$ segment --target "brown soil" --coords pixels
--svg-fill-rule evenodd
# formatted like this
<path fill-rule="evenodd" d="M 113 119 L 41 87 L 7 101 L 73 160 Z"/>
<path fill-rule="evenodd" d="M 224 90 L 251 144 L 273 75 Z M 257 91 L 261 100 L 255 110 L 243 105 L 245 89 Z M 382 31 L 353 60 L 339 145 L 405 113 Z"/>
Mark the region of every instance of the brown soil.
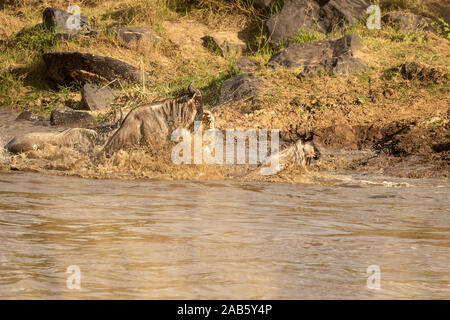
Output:
<path fill-rule="evenodd" d="M 215 115 L 217 128 L 224 129 L 233 127 L 250 128 L 280 128 L 283 142 L 292 142 L 301 137 L 314 135 L 314 141 L 321 149 L 322 159 L 312 167 L 315 171 L 341 171 L 352 170 L 414 178 L 427 177 L 448 177 L 450 166 L 450 107 L 448 81 L 443 74 L 439 85 L 424 78 L 410 80 L 403 76 L 396 80 L 403 87 L 408 87 L 407 93 L 396 89 L 392 81 L 386 81 L 376 75 L 371 76 L 365 87 L 356 84 L 359 80 L 352 76 L 340 79 L 332 78 L 321 79 L 317 77 L 305 80 L 301 80 L 283 75 L 277 80 L 289 84 L 284 92 L 290 92 L 290 98 L 276 90 L 276 85 L 261 98 L 253 98 L 243 102 L 233 103 L 213 109 Z M 322 86 L 326 88 L 320 96 L 307 97 L 312 86 Z M 440 88 L 440 94 L 429 97 L 430 82 Z M 290 99 L 291 104 L 287 105 L 279 104 L 275 101 L 285 101 Z M 356 94 L 351 90 L 358 90 Z M 364 97 L 364 101 L 357 97 Z"/>

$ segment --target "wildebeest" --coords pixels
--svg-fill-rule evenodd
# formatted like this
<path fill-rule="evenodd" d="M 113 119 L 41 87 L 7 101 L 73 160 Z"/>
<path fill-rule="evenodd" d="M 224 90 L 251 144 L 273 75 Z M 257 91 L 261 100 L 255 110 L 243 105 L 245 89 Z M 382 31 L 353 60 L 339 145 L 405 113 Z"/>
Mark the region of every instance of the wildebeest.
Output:
<path fill-rule="evenodd" d="M 42 148 L 46 145 L 65 146 L 86 152 L 91 151 L 95 145 L 102 145 L 107 138 L 107 143 L 103 149 L 107 154 L 111 154 L 121 149 L 157 142 L 166 142 L 174 130 L 181 128 L 188 128 L 192 126 L 195 120 L 202 120 L 202 97 L 200 91 L 193 88 L 191 83 L 188 89 L 188 93 L 178 98 L 173 98 L 162 101 L 140 106 L 130 111 L 123 121 L 120 121 L 116 124 L 88 129 L 84 128 L 72 128 L 59 133 L 55 132 L 32 133 L 14 137 L 6 146 L 8 151 L 14 153 L 25 152 Z M 121 122 L 120 126 L 108 140 L 108 137 L 115 129 Z"/>
<path fill-rule="evenodd" d="M 201 121 L 203 112 L 202 103 L 202 97 L 200 91 L 193 88 L 191 83 L 188 89 L 188 94 L 182 96 L 178 98 L 173 98 L 140 106 L 130 111 L 118 129 L 105 145 L 104 150 L 105 154 L 111 154 L 119 150 L 136 146 L 147 145 L 169 141 L 171 133 L 177 129 L 190 128 L 196 120 Z"/>
<path fill-rule="evenodd" d="M 12 153 L 20 153 L 43 148 L 46 145 L 62 146 L 71 147 L 80 151 L 87 152 L 93 148 L 97 136 L 97 132 L 91 129 L 79 128 L 73 128 L 60 132 L 36 132 L 14 137 L 6 146 L 7 150 Z"/>

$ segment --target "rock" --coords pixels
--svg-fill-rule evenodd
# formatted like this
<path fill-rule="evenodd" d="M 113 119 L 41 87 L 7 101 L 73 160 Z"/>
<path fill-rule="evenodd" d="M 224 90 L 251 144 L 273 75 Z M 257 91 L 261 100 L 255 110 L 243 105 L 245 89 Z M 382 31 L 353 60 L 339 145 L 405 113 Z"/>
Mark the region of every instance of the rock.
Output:
<path fill-rule="evenodd" d="M 111 104 L 115 97 L 114 91 L 107 87 L 100 87 L 95 85 L 89 84 L 85 84 L 82 89 L 81 94 L 82 92 L 81 106 L 87 110 L 91 110 L 91 111 L 107 109 Z"/>
<path fill-rule="evenodd" d="M 120 127 L 108 141 L 104 148 L 104 152 L 108 155 L 119 150 L 144 145 L 155 147 L 167 142 L 175 129 L 186 129 L 192 126 L 195 120 L 201 121 L 203 112 L 202 103 L 202 97 L 199 90 L 195 89 L 190 85 L 188 94 L 180 97 L 157 102 L 140 106 L 130 111 L 122 123 Z"/>
<path fill-rule="evenodd" d="M 360 47 L 359 38 L 357 35 L 351 34 L 337 40 L 326 40 L 308 43 L 291 44 L 288 47 L 273 55 L 268 63 L 268 67 L 275 69 L 280 67 L 291 68 L 302 68 L 300 75 L 303 76 L 316 72 L 336 73 L 341 75 L 353 73 L 362 70 L 366 68 L 366 64 L 354 55 Z"/>
<path fill-rule="evenodd" d="M 30 121 L 34 122 L 34 124 L 42 125 L 46 125 L 49 121 L 49 117 L 46 115 L 35 115 L 33 114 L 29 111 L 23 111 L 23 112 L 19 114 L 15 120 L 16 121 Z"/>
<path fill-rule="evenodd" d="M 241 72 L 252 72 L 257 71 L 260 67 L 260 63 L 252 58 L 246 57 L 245 56 L 243 57 L 238 58 L 236 64 L 238 68 Z"/>
<path fill-rule="evenodd" d="M 312 29 L 315 22 L 319 20 L 320 5 L 315 1 L 299 0 L 286 0 L 281 11 L 271 17 L 266 23 L 269 37 L 268 40 L 271 45 L 278 45 L 279 43 L 288 41 L 297 35 L 299 29 Z"/>
<path fill-rule="evenodd" d="M 94 54 L 77 52 L 49 52 L 43 54 L 43 59 L 46 65 L 48 78 L 58 84 L 67 84 L 73 81 L 77 81 L 83 83 L 90 79 L 111 81 L 117 79 L 123 80 L 129 82 L 142 82 L 142 74 L 139 69 L 123 61 L 109 57 L 99 56 Z M 148 75 L 144 74 L 145 81 L 148 81 Z"/>
<path fill-rule="evenodd" d="M 285 42 L 290 40 L 295 37 L 300 29 L 319 29 L 317 31 L 330 32 L 337 27 L 351 24 L 355 22 L 366 14 L 366 10 L 370 5 L 370 0 L 332 0 L 328 1 L 318 0 L 286 0 L 281 11 L 270 18 L 267 22 L 270 45 L 277 45 L 281 42 Z"/>
<path fill-rule="evenodd" d="M 422 16 L 409 13 L 402 13 L 397 12 L 393 13 L 388 13 L 382 17 L 382 21 L 386 24 L 390 24 L 397 25 L 401 30 L 405 30 L 409 31 L 414 30 L 425 30 L 432 31 L 432 25 L 431 27 L 432 20 L 428 18 Z"/>
<path fill-rule="evenodd" d="M 254 4 L 256 7 L 263 8 L 269 8 L 273 1 L 274 0 L 254 0 Z"/>
<path fill-rule="evenodd" d="M 233 78 L 228 79 L 224 81 L 222 85 L 220 94 L 219 103 L 224 103 L 224 102 L 240 100 L 248 97 L 257 95 L 265 86 L 264 82 L 258 77 L 251 73 L 245 73 Z"/>
<path fill-rule="evenodd" d="M 87 126 L 91 125 L 94 121 L 92 115 L 87 112 L 73 110 L 68 108 L 59 108 L 51 111 L 50 121 L 51 125 L 64 126 L 69 126 L 78 127 Z"/>
<path fill-rule="evenodd" d="M 23 111 L 23 112 L 19 114 L 15 120 L 18 121 L 28 121 L 37 120 L 37 116 L 35 116 L 29 111 Z"/>
<path fill-rule="evenodd" d="M 223 32 L 218 32 L 212 35 L 209 35 L 202 37 L 203 45 L 210 50 L 219 54 L 223 56 L 235 55 L 240 55 L 245 51 L 247 47 L 245 42 L 238 38 L 237 33 L 230 32 L 226 31 L 221 31 Z"/>
<path fill-rule="evenodd" d="M 371 5 L 371 0 L 333 0 L 327 1 L 319 0 L 319 3 L 321 3 L 321 7 L 319 15 L 320 17 L 320 24 L 322 28 L 325 32 L 332 32 L 336 28 L 354 24 L 367 15 L 366 9 Z"/>
<path fill-rule="evenodd" d="M 64 35 L 84 34 L 88 34 L 93 31 L 93 27 L 88 18 L 84 16 L 80 16 L 80 29 L 69 28 L 67 23 L 68 19 L 73 15 L 65 10 L 63 10 L 56 8 L 46 8 L 43 13 L 43 24 L 46 29 L 50 30 L 54 30 L 58 33 Z M 70 26 L 70 20 L 69 23 Z"/>
<path fill-rule="evenodd" d="M 128 27 L 116 26 L 118 27 L 111 28 L 110 31 L 115 32 L 118 42 L 123 46 L 130 48 L 136 45 L 153 45 L 153 46 L 157 44 L 161 41 L 161 37 L 158 36 L 155 31 L 147 27 Z"/>
<path fill-rule="evenodd" d="M 93 148 L 97 134 L 94 130 L 79 128 L 71 128 L 60 133 L 58 132 L 36 132 L 14 137 L 6 146 L 7 150 L 12 153 L 18 153 L 41 149 L 48 145 L 63 147 L 72 147 L 80 151 L 87 152 Z"/>

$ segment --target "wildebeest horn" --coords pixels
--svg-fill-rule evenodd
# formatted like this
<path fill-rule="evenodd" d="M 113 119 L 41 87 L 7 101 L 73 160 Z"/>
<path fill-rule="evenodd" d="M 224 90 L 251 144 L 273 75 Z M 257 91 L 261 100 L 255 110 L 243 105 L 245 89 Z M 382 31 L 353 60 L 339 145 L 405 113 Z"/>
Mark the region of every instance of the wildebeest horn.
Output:
<path fill-rule="evenodd" d="M 193 86 L 194 82 L 195 81 L 191 81 L 188 87 L 189 94 L 190 93 L 195 93 L 195 90 Z"/>

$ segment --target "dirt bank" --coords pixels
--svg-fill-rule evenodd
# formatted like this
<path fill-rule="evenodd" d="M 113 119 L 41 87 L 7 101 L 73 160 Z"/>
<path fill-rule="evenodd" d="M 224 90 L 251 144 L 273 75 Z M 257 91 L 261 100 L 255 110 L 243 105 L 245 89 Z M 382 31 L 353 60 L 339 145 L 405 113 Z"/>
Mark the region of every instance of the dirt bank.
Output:
<path fill-rule="evenodd" d="M 204 108 L 213 112 L 217 129 L 280 129 L 282 146 L 310 136 L 321 150 L 322 158 L 307 169 L 293 166 L 273 177 L 251 177 L 246 166 L 177 166 L 172 164 L 168 156 L 153 155 L 142 150 L 122 151 L 107 159 L 100 159 L 71 150 L 51 148 L 5 158 L 1 170 L 38 170 L 61 174 L 95 177 L 192 179 L 246 179 L 299 182 L 315 174 L 351 171 L 377 173 L 405 177 L 449 177 L 449 97 L 450 43 L 445 34 L 420 30 L 402 30 L 385 24 L 380 30 L 369 30 L 364 22 L 327 34 L 301 33 L 291 42 L 298 44 L 328 40 L 332 41 L 351 34 L 360 39 L 360 49 L 355 54 L 367 68 L 348 75 L 313 74 L 306 76 L 298 69 L 273 69 L 269 65 L 273 55 L 284 48 L 268 46 L 265 24 L 269 13 L 258 9 L 223 2 L 223 6 L 197 4 L 190 6 L 170 7 L 159 1 L 121 1 L 90 1 L 82 5 L 82 11 L 95 20 L 99 33 L 97 37 L 54 40 L 51 33 L 41 32 L 33 26 L 41 22 L 44 5 L 7 6 L 0 13 L 5 23 L 0 32 L 0 106 L 18 111 L 28 110 L 37 115 L 48 114 L 62 105 L 76 108 L 80 103 L 80 87 L 74 84 L 51 89 L 46 82 L 47 71 L 41 55 L 45 52 L 81 52 L 116 58 L 145 71 L 150 77 L 149 84 L 125 86 L 116 82 L 110 85 L 120 93 L 114 105 L 128 109 L 153 101 L 175 96 L 193 80 L 203 96 Z M 258 92 L 224 103 L 222 98 L 235 94 L 221 94 L 222 83 L 243 75 L 235 55 L 217 52 L 204 44 L 205 36 L 225 35 L 240 41 L 244 34 L 248 49 L 238 53 L 254 61 L 253 82 L 245 88 L 259 87 Z M 156 46 L 138 46 L 132 49 L 121 46 L 113 35 L 102 32 L 115 22 L 130 26 L 148 26 L 158 34 L 160 41 Z M 431 17 L 435 16 L 408 1 L 403 5 L 384 6 L 390 1 L 383 1 L 383 13 L 393 10 L 409 11 Z M 56 5 L 62 6 L 61 1 L 50 1 Z M 21 37 L 17 35 L 25 27 Z"/>
<path fill-rule="evenodd" d="M 450 99 L 447 75 L 441 72 L 439 79 L 411 78 L 400 74 L 393 78 L 386 79 L 383 72 L 374 71 L 367 75 L 343 78 L 335 77 L 300 79 L 280 73 L 276 80 L 270 76 L 270 80 L 274 85 L 260 96 L 214 108 L 218 128 L 225 129 L 231 126 L 246 128 L 277 128 L 281 130 L 281 140 L 287 143 L 295 141 L 300 137 L 314 136 L 314 141 L 322 150 L 322 160 L 313 166 L 313 171 L 343 171 L 352 170 L 414 178 L 427 177 L 449 177 L 450 120 Z M 287 90 L 280 91 L 278 87 L 283 87 Z"/>

